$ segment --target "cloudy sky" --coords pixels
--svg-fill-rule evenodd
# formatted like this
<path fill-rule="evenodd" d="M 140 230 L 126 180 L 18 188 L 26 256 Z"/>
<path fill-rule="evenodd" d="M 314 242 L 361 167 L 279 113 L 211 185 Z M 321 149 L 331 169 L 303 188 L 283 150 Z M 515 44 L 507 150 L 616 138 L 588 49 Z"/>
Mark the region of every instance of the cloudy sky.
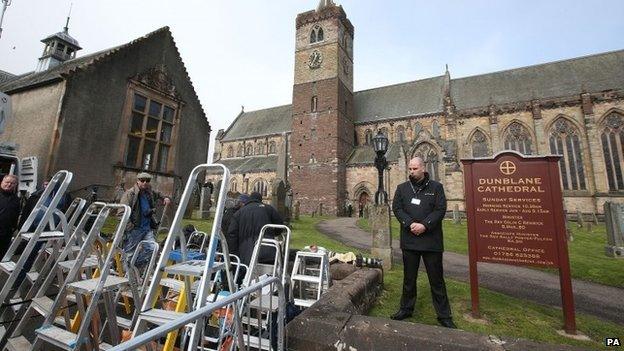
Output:
<path fill-rule="evenodd" d="M 241 110 L 241 104 L 247 111 L 291 103 L 293 77 L 295 14 L 315 8 L 319 0 L 140 0 L 13 0 L 5 15 L 0 43 L 0 69 L 16 74 L 24 73 L 34 69 L 44 46 L 39 40 L 62 29 L 71 3 L 73 3 L 70 32 L 83 46 L 82 55 L 125 43 L 163 26 L 170 27 L 213 130 L 212 139 L 218 129 L 226 128 Z M 386 85 L 441 75 L 447 63 L 453 78 L 468 76 L 603 52 L 624 49 L 624 0 L 601 1 L 483 0 L 412 1 L 406 0 L 336 0 L 342 5 L 355 28 L 354 78 L 356 91 Z"/>

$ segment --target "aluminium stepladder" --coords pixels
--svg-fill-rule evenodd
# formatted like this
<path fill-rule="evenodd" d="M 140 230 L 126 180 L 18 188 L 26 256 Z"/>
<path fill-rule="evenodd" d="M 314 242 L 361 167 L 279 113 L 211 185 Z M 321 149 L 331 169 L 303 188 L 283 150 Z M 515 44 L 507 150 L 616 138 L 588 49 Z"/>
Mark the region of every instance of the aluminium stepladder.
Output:
<path fill-rule="evenodd" d="M 327 254 L 325 251 L 312 252 L 298 251 L 296 254 L 292 272 L 290 279 L 290 295 L 293 299 L 294 305 L 302 307 L 309 307 L 320 299 L 321 295 L 331 286 L 331 279 Z"/>

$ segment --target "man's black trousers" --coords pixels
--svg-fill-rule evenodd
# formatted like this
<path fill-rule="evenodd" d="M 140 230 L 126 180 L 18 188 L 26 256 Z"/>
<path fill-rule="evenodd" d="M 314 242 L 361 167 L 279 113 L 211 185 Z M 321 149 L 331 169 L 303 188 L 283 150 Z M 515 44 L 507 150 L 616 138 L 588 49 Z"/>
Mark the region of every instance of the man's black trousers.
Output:
<path fill-rule="evenodd" d="M 425 265 L 430 286 L 433 304 L 439 319 L 451 318 L 451 312 L 446 290 L 443 274 L 442 252 L 417 251 L 402 249 L 404 270 L 403 291 L 401 299 L 401 310 L 413 312 L 417 294 L 417 278 L 421 257 Z"/>

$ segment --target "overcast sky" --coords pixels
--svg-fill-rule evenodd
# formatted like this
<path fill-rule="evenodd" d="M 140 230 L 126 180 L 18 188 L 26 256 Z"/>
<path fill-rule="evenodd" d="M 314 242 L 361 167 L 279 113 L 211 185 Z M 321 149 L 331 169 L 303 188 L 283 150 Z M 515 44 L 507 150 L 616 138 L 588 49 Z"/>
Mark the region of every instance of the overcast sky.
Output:
<path fill-rule="evenodd" d="M 226 128 L 241 110 L 241 104 L 248 111 L 291 103 L 294 63 L 295 14 L 315 8 L 319 0 L 169 0 L 13 0 L 5 15 L 0 43 L 0 69 L 16 74 L 32 71 L 43 49 L 41 39 L 62 29 L 71 2 L 73 6 L 69 32 L 84 47 L 79 56 L 125 43 L 163 26 L 169 25 L 213 130 L 212 141 L 219 129 Z M 609 51 L 624 49 L 624 1 L 565 1 L 541 0 L 501 1 L 452 0 L 442 1 L 336 0 L 342 5 L 355 28 L 354 53 L 355 91 L 440 75 L 444 73 L 444 65 L 448 64 L 452 78 L 474 75 Z"/>

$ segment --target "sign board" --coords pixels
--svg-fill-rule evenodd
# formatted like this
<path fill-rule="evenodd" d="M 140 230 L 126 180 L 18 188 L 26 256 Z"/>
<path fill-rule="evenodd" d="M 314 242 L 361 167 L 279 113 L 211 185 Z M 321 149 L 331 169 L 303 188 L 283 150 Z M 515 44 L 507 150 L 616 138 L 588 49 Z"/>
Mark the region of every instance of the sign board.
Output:
<path fill-rule="evenodd" d="M 466 211 L 468 222 L 469 255 L 473 314 L 478 317 L 478 285 L 477 262 L 484 262 L 559 268 L 566 332 L 575 333 L 574 309 L 571 284 L 562 196 L 558 163 L 561 156 L 527 157 L 513 151 L 504 151 L 491 158 L 471 159 L 462 160 L 464 167 L 464 183 L 466 195 Z"/>
<path fill-rule="evenodd" d="M 11 113 L 11 100 L 9 96 L 5 94 L 0 92 L 0 133 L 1 135 L 4 131 L 6 122 L 10 117 Z"/>

